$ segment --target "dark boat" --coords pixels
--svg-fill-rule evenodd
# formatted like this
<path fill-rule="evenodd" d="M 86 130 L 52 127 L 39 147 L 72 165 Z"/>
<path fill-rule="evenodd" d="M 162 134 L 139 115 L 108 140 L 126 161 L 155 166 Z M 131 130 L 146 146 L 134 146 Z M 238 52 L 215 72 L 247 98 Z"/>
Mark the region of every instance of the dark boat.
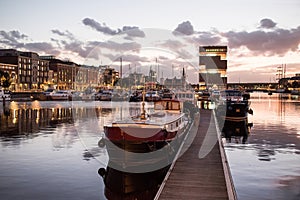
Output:
<path fill-rule="evenodd" d="M 220 96 L 217 102 L 216 108 L 216 112 L 218 119 L 219 124 L 222 129 L 222 133 L 225 138 L 230 139 L 233 137 L 243 137 L 242 142 L 245 143 L 248 137 L 250 124 L 248 122 L 248 114 L 253 114 L 253 112 L 250 108 L 250 95 L 241 91 L 237 90 L 225 90 L 220 92 Z"/>
<path fill-rule="evenodd" d="M 250 107 L 250 103 L 249 98 L 250 100 L 250 95 L 241 91 L 237 90 L 225 90 L 220 92 L 220 96 L 218 100 L 216 105 L 217 113 L 220 116 L 226 117 L 226 119 L 234 118 L 238 117 L 239 118 L 243 117 L 247 117 L 248 113 L 253 114 L 252 108 L 251 110 Z"/>
<path fill-rule="evenodd" d="M 135 91 L 131 94 L 129 98 L 129 102 L 141 102 L 142 100 L 142 91 L 136 90 L 138 91 Z"/>
<path fill-rule="evenodd" d="M 171 99 L 167 100 L 162 100 L 154 102 L 153 113 L 146 113 L 144 108 L 145 102 L 142 103 L 142 107 L 141 114 L 121 121 L 116 121 L 109 125 L 104 126 L 105 140 L 106 147 L 109 155 L 109 166 L 120 171 L 140 173 L 158 170 L 168 165 L 172 162 L 180 143 L 188 129 L 190 122 L 183 110 L 183 103 L 177 100 Z"/>

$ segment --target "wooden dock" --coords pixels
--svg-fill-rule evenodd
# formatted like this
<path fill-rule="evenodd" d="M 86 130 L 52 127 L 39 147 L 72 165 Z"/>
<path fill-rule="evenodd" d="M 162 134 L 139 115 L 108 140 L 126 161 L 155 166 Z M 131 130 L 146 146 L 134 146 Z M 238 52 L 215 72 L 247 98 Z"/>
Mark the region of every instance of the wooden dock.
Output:
<path fill-rule="evenodd" d="M 211 110 L 200 110 L 200 123 L 197 124 L 198 131 L 194 131 L 195 133 L 194 139 L 191 143 L 186 151 L 172 165 L 155 198 L 157 200 L 163 200 L 176 199 L 189 200 L 193 199 L 202 200 L 210 200 L 227 199 L 232 200 L 236 199 L 234 188 L 232 182 L 231 177 L 223 147 L 221 143 L 218 139 L 218 127 L 216 129 L 215 118 Z"/>

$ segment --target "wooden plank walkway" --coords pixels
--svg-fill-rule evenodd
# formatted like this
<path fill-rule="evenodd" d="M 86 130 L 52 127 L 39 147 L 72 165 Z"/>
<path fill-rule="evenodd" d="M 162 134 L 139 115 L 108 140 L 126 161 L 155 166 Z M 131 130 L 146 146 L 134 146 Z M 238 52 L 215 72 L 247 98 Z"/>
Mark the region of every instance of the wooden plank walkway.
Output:
<path fill-rule="evenodd" d="M 225 173 L 222 159 L 224 155 L 220 151 L 220 146 L 217 140 L 218 137 L 214 118 L 211 110 L 200 110 L 200 121 L 197 132 L 195 131 L 195 137 L 192 143 L 183 155 L 179 157 L 177 161 L 174 163 L 166 177 L 166 178 L 156 196 L 156 199 L 164 200 L 175 199 L 189 200 L 194 199 L 201 200 L 235 199 L 232 195 L 228 195 L 228 186 L 231 187 L 226 182 L 226 175 L 228 175 L 225 168 Z M 227 181 L 228 182 L 228 176 Z"/>

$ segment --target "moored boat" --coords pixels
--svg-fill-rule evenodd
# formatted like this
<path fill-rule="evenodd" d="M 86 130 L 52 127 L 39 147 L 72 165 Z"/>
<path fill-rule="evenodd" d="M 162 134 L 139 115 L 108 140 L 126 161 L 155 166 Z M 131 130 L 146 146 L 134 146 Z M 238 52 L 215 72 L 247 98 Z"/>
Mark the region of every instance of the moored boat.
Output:
<path fill-rule="evenodd" d="M 226 116 L 226 118 L 235 117 L 247 117 L 248 113 L 252 114 L 253 112 L 250 108 L 249 94 L 243 93 L 242 91 L 238 90 L 225 90 L 220 92 L 220 96 L 218 100 L 217 101 L 217 113 L 221 115 Z"/>
<path fill-rule="evenodd" d="M 103 90 L 103 91 L 101 90 L 100 92 L 95 95 L 95 100 L 104 101 L 111 101 L 112 99 L 112 92 L 109 90 Z"/>
<path fill-rule="evenodd" d="M 249 94 L 243 92 L 239 90 L 225 90 L 220 92 L 220 96 L 217 102 L 216 111 L 218 119 L 219 124 L 221 128 L 225 138 L 230 138 L 234 136 L 239 137 L 243 137 L 243 143 L 246 142 L 249 133 L 248 129 L 249 125 L 248 120 L 248 113 L 253 115 L 253 111 L 250 108 Z"/>
<path fill-rule="evenodd" d="M 50 93 L 50 96 L 51 100 L 69 100 L 69 99 L 72 94 L 70 90 L 59 90 L 53 93 Z"/>
<path fill-rule="evenodd" d="M 109 156 L 109 165 L 113 168 L 130 172 L 144 172 L 156 170 L 166 166 L 171 163 L 175 155 L 176 150 L 188 129 L 189 121 L 185 114 L 182 111 L 182 102 L 174 99 L 165 99 L 154 102 L 154 112 L 150 113 L 146 113 L 144 108 L 145 102 L 142 103 L 142 107 L 141 114 L 124 120 L 114 122 L 109 125 L 104 126 L 104 130 L 106 141 L 106 145 Z"/>

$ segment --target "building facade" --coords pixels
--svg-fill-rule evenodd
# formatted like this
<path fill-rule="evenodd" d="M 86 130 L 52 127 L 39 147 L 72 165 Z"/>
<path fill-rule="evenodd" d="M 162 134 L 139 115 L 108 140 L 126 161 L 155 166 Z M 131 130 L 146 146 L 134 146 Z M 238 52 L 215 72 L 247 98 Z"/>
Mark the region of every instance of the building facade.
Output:
<path fill-rule="evenodd" d="M 177 77 L 171 78 L 166 78 L 164 82 L 164 86 L 169 89 L 176 90 L 185 90 L 187 85 L 186 79 L 186 75 L 185 70 L 183 67 L 182 74 L 181 78 L 175 78 Z"/>
<path fill-rule="evenodd" d="M 200 67 L 199 75 L 199 85 L 200 89 L 207 89 L 212 88 L 221 89 L 225 89 L 227 84 L 227 46 L 200 46 L 199 51 L 199 69 Z"/>
<path fill-rule="evenodd" d="M 14 91 L 40 90 L 43 90 L 48 81 L 49 61 L 44 60 L 40 59 L 38 54 L 33 52 L 26 52 L 18 51 L 14 49 L 0 49 L 0 62 L 7 64 L 16 65 L 17 67 L 15 70 L 15 82 L 11 85 L 11 89 Z M 11 76 L 14 76 L 12 71 Z"/>
<path fill-rule="evenodd" d="M 59 90 L 70 90 L 74 88 L 74 84 L 77 71 L 79 66 L 75 63 L 68 61 L 63 61 L 54 57 L 55 56 L 41 56 L 41 58 L 48 61 L 49 63 L 49 73 L 51 78 L 48 82 L 48 86 L 49 88 L 53 88 Z"/>
<path fill-rule="evenodd" d="M 65 61 L 58 59 L 53 56 L 42 56 L 41 58 L 49 61 L 49 78 L 48 87 L 60 90 L 73 90 L 82 91 L 89 87 L 97 87 L 99 82 L 99 69 L 98 67 L 83 65 L 79 65 L 73 62 L 69 61 Z"/>
<path fill-rule="evenodd" d="M 122 82 L 123 81 L 119 82 L 120 78 L 119 76 L 119 72 L 115 70 L 115 69 L 108 66 L 100 66 L 100 82 L 99 82 L 101 86 L 103 86 L 108 87 L 117 85 L 122 86 Z"/>

